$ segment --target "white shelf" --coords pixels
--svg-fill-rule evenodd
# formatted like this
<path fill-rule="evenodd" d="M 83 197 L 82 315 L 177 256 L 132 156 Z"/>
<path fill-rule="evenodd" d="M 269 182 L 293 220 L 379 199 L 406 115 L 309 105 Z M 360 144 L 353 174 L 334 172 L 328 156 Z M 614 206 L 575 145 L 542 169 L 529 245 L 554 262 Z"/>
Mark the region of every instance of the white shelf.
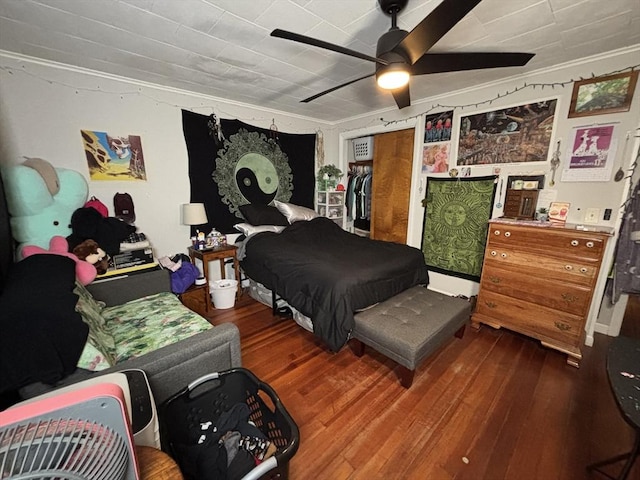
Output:
<path fill-rule="evenodd" d="M 345 203 L 345 191 L 317 191 L 317 210 L 319 214 L 332 220 L 342 228 L 343 228 Z"/>

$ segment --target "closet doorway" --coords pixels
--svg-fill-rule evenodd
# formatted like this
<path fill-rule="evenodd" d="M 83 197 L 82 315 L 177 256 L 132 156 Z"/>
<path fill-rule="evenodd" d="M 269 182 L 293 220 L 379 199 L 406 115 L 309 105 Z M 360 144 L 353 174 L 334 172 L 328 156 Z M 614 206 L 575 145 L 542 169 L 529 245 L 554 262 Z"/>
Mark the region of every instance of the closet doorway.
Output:
<path fill-rule="evenodd" d="M 412 173 L 415 128 L 377 134 L 374 138 L 374 152 L 373 168 L 371 218 L 370 238 L 401 243 L 406 243 L 409 217 L 409 203 Z"/>

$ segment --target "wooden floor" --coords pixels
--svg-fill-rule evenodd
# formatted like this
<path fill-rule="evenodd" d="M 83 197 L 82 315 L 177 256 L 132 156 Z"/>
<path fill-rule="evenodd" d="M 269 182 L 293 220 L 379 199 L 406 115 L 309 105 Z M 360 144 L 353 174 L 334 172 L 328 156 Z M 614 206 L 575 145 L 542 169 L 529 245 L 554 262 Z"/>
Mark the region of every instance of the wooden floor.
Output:
<path fill-rule="evenodd" d="M 564 355 L 541 346 L 538 342 L 511 332 L 483 327 L 479 332 L 468 328 L 462 339 L 453 338 L 417 370 L 413 386 L 408 390 L 401 387 L 394 371 L 395 363 L 370 350 L 360 359 L 348 348 L 332 354 L 315 338 L 291 320 L 272 317 L 270 309 L 252 300 L 245 293 L 234 309 L 213 311 L 210 316 L 211 323 L 234 322 L 241 331 L 243 364 L 275 389 L 299 426 L 301 439 L 299 450 L 290 463 L 290 479 L 431 479 L 517 479 L 572 480 L 605 478 L 597 474 L 587 475 L 585 465 L 629 450 L 633 439 L 632 429 L 623 421 L 610 391 L 605 370 L 605 353 L 611 338 L 597 333 L 594 347 L 584 347 L 581 369 L 567 366 Z M 636 336 L 639 332 L 640 315 L 622 325 Z M 629 478 L 640 479 L 640 466 L 637 462 Z M 616 465 L 609 470 L 614 477 L 619 470 Z"/>

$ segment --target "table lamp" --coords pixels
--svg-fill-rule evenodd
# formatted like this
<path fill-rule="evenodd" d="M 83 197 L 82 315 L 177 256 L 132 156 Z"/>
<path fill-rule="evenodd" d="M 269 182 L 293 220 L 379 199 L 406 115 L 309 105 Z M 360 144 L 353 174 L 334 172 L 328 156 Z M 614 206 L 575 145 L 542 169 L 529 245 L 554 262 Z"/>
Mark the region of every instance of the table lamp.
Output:
<path fill-rule="evenodd" d="M 189 225 L 203 225 L 209 222 L 206 214 L 205 207 L 203 203 L 189 203 L 187 204 L 182 204 L 182 224 Z"/>
<path fill-rule="evenodd" d="M 181 223 L 185 225 L 197 226 L 207 224 L 208 220 L 204 204 L 202 203 L 189 203 L 187 204 L 182 204 L 181 212 L 182 216 Z M 199 230 L 196 230 L 197 233 L 200 233 Z"/>

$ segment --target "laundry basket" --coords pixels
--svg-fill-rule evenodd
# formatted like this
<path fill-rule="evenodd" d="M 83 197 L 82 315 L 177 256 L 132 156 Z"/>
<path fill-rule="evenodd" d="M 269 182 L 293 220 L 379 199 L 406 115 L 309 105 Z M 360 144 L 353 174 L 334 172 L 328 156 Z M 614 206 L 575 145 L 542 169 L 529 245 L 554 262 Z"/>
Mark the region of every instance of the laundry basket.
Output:
<path fill-rule="evenodd" d="M 288 479 L 289 460 L 295 455 L 299 445 L 299 429 L 274 390 L 267 384 L 258 379 L 251 371 L 243 368 L 237 368 L 203 376 L 196 380 L 164 402 L 159 411 L 162 447 L 166 451 L 177 461 L 186 480 L 194 480 L 198 478 L 197 466 L 191 461 L 194 455 L 202 455 L 198 449 L 207 447 L 206 442 L 199 445 L 196 439 L 201 438 L 202 426 L 211 421 L 214 425 L 222 414 L 228 411 L 238 403 L 245 403 L 249 409 L 249 419 L 277 448 L 276 453 L 252 469 L 242 480 L 264 479 Z M 188 450 L 190 458 L 184 455 Z"/>
<path fill-rule="evenodd" d="M 209 288 L 213 304 L 216 309 L 224 309 L 233 308 L 235 304 L 235 298 L 238 284 L 237 280 L 227 279 L 223 279 L 221 280 L 213 280 L 209 282 Z"/>

